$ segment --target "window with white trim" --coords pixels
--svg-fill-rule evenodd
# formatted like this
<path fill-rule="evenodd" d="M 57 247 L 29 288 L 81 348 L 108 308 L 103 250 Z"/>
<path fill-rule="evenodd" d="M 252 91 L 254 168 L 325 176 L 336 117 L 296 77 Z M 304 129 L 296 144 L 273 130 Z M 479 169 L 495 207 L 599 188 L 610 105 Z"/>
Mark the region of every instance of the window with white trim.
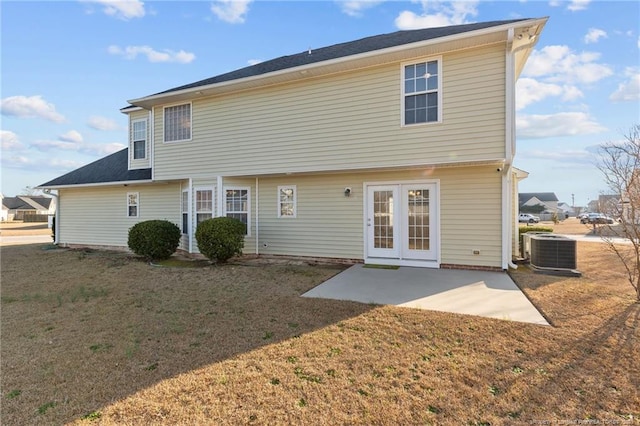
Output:
<path fill-rule="evenodd" d="M 191 120 L 192 122 L 191 103 L 164 107 L 164 142 L 173 142 L 191 140 Z"/>
<path fill-rule="evenodd" d="M 225 207 L 225 216 L 235 218 L 245 224 L 245 235 L 249 235 L 249 205 L 250 193 L 248 188 L 226 188 L 224 192 L 225 200 L 224 199 Z"/>
<path fill-rule="evenodd" d="M 213 217 L 213 189 L 195 189 L 195 200 L 196 222 L 198 224 L 205 220 L 209 219 Z"/>
<path fill-rule="evenodd" d="M 189 226 L 189 190 L 183 190 L 182 193 L 181 205 L 182 219 L 182 234 L 188 234 Z"/>
<path fill-rule="evenodd" d="M 127 195 L 127 217 L 139 217 L 139 192 L 128 192 Z"/>
<path fill-rule="evenodd" d="M 146 118 L 142 120 L 136 120 L 132 121 L 131 125 L 132 137 L 133 159 L 145 159 L 146 157 L 147 124 Z"/>
<path fill-rule="evenodd" d="M 297 213 L 296 204 L 297 197 L 296 192 L 296 188 L 295 184 L 290 186 L 278 186 L 278 218 L 295 218 Z"/>
<path fill-rule="evenodd" d="M 436 122 L 440 121 L 440 60 L 431 60 L 429 61 L 403 65 L 403 125 L 410 125 L 424 123 Z"/>

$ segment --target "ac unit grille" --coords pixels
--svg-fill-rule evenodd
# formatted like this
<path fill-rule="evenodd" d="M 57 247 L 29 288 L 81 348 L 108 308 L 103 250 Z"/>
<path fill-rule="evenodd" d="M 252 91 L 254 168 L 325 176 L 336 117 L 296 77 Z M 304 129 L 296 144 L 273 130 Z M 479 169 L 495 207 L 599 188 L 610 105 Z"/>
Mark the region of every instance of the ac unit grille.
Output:
<path fill-rule="evenodd" d="M 577 269 L 576 255 L 577 241 L 562 236 L 546 235 L 535 235 L 531 237 L 531 256 L 530 263 L 534 266 L 544 268 L 569 269 Z"/>

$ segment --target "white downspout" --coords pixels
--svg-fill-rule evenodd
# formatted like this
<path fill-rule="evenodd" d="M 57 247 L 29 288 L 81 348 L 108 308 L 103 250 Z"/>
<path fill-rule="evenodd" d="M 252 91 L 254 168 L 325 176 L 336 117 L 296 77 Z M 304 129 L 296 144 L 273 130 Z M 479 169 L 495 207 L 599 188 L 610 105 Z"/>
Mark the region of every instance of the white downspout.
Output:
<path fill-rule="evenodd" d="M 42 191 L 46 194 L 51 196 L 55 198 L 56 205 L 55 209 L 54 224 L 54 231 L 55 235 L 53 244 L 55 245 L 59 244 L 59 217 L 60 199 L 59 194 L 53 194 L 50 189 L 45 189 Z"/>
<path fill-rule="evenodd" d="M 506 75 L 505 82 L 505 165 L 502 171 L 502 269 L 510 268 L 517 269 L 517 265 L 512 262 L 513 228 L 511 211 L 512 207 L 512 163 L 515 152 L 515 62 L 513 50 L 514 28 L 508 28 L 508 37 L 506 49 L 505 66 L 505 71 Z"/>
<path fill-rule="evenodd" d="M 217 194 L 216 211 L 216 215 L 213 217 L 219 217 L 223 215 L 223 197 L 224 193 L 223 186 L 223 177 L 219 175 L 218 177 L 217 175 L 217 186 L 216 190 Z"/>
<path fill-rule="evenodd" d="M 188 178 L 188 188 L 187 192 L 188 196 L 187 198 L 188 208 L 187 207 L 188 221 L 187 227 L 189 242 L 189 248 L 188 250 L 190 254 L 193 253 L 193 242 L 194 238 L 193 225 L 193 201 L 192 195 L 193 189 L 192 182 L 192 178 Z"/>
<path fill-rule="evenodd" d="M 255 251 L 256 255 L 259 255 L 259 180 L 257 176 L 255 179 Z"/>

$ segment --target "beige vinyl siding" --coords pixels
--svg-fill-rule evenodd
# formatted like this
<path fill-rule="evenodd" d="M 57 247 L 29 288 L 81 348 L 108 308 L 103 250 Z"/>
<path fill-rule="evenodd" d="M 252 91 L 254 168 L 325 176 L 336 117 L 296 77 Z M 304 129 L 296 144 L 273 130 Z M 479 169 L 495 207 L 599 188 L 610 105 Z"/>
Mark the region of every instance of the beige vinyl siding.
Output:
<path fill-rule="evenodd" d="M 135 185 L 111 187 L 93 187 L 66 189 L 60 189 L 59 232 L 60 244 L 73 244 L 94 246 L 127 247 L 128 231 L 134 224 L 142 221 L 154 219 L 166 219 L 180 226 L 181 221 L 180 200 L 180 184 L 160 184 L 156 185 Z M 130 191 L 139 193 L 139 217 L 135 218 L 127 217 L 127 195 Z"/>
<path fill-rule="evenodd" d="M 155 179 L 181 179 L 186 167 L 194 178 L 208 176 L 212 173 L 237 176 L 291 172 L 326 171 L 484 160 L 504 158 L 505 133 L 505 57 L 504 44 L 490 46 L 442 55 L 442 70 L 443 122 L 401 127 L 401 82 L 402 68 L 400 62 L 284 85 L 273 86 L 211 98 L 193 100 L 192 141 L 166 144 L 162 142 L 162 106 L 155 107 Z"/>
<path fill-rule="evenodd" d="M 274 178 L 260 178 L 259 183 L 260 214 L 259 229 L 259 253 L 266 254 L 312 256 L 335 258 L 364 259 L 364 201 L 363 186 L 365 182 L 371 184 L 423 180 L 440 180 L 441 262 L 446 264 L 501 267 L 501 176 L 493 166 L 432 169 L 391 172 L 336 174 Z M 277 218 L 277 187 L 282 185 L 297 185 L 297 218 Z M 352 187 L 351 197 L 344 197 L 344 187 Z M 480 255 L 474 255 L 472 250 L 480 250 Z"/>
<path fill-rule="evenodd" d="M 149 168 L 151 163 L 150 164 L 151 140 L 151 127 L 149 121 L 149 111 L 144 110 L 140 111 L 134 111 L 129 113 L 129 169 L 134 169 Z M 145 145 L 146 153 L 145 159 L 134 159 L 133 139 L 132 122 L 137 120 L 145 120 L 147 124 L 147 140 Z"/>

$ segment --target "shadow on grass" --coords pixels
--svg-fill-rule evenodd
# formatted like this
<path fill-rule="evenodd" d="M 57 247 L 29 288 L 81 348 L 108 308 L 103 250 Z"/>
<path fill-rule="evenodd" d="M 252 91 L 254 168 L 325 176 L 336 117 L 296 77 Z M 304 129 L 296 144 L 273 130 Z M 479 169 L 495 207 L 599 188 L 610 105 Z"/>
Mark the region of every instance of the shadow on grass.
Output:
<path fill-rule="evenodd" d="M 375 306 L 352 302 L 300 298 L 301 294 L 344 269 L 335 266 L 275 265 L 239 265 L 184 267 L 154 267 L 123 253 L 74 250 L 42 250 L 40 245 L 5 247 L 2 252 L 2 275 L 1 346 L 3 424 L 67 423 L 82 417 L 166 379 L 322 328 L 362 314 Z"/>
<path fill-rule="evenodd" d="M 640 377 L 637 370 L 638 332 L 640 324 L 640 303 L 631 303 L 619 312 L 610 316 L 592 329 L 587 328 L 576 333 L 553 351 L 546 349 L 530 354 L 537 364 L 520 375 L 516 376 L 505 385 L 507 389 L 511 389 L 522 403 L 522 412 L 539 413 L 539 418 L 522 419 L 529 421 L 548 421 L 552 419 L 562 419 L 566 421 L 577 421 L 572 417 L 564 417 L 579 412 L 584 418 L 619 422 L 636 418 L 640 413 L 640 396 L 637 391 L 640 386 Z M 600 410 L 616 414 L 608 419 L 598 418 L 587 410 Z M 629 392 L 628 387 L 623 393 L 619 387 L 624 383 L 630 383 L 636 392 Z M 583 373 L 590 372 L 588 376 Z"/>

